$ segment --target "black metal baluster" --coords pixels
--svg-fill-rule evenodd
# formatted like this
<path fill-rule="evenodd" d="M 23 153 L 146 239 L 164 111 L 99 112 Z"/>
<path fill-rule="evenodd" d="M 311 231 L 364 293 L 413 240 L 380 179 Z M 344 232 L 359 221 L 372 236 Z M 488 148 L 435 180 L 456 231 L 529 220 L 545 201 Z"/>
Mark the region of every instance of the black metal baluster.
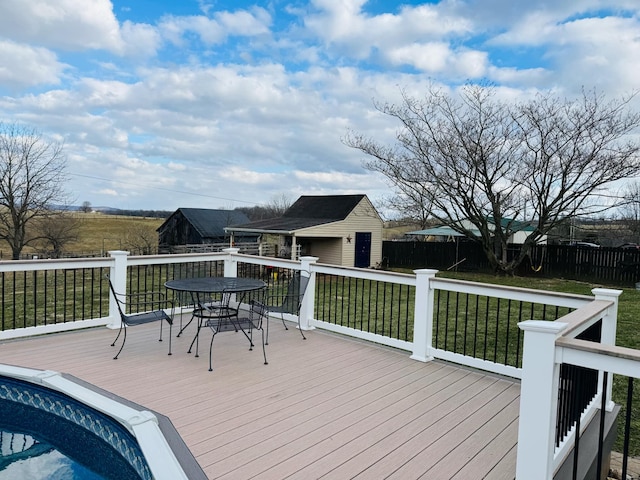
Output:
<path fill-rule="evenodd" d="M 495 335 L 494 345 L 494 349 L 493 362 L 497 362 L 498 345 L 499 333 L 500 307 L 500 303 L 501 299 L 499 297 L 496 302 Z"/>
<path fill-rule="evenodd" d="M 632 416 L 633 392 L 633 387 L 634 377 L 628 377 L 627 394 L 624 437 L 623 448 L 623 456 L 622 473 L 621 478 L 626 479 L 627 477 L 628 461 L 630 440 L 631 420 Z"/>
<path fill-rule="evenodd" d="M 474 295 L 475 301 L 475 316 L 474 333 L 473 354 L 474 358 L 477 354 L 477 347 L 478 331 L 479 313 L 479 309 L 480 299 L 478 295 Z"/>
<path fill-rule="evenodd" d="M 449 325 L 450 303 L 451 299 L 450 298 L 451 292 L 447 290 L 446 295 L 445 318 L 444 344 L 443 349 L 447 350 L 448 343 L 449 337 Z"/>
<path fill-rule="evenodd" d="M 409 327 L 410 319 L 409 321 L 410 302 L 410 298 L 415 298 L 415 287 L 406 286 L 406 290 L 407 294 L 406 296 L 405 315 L 405 328 L 404 341 L 410 341 L 409 334 Z"/>
<path fill-rule="evenodd" d="M 2 315 L 2 330 L 4 331 L 6 328 L 6 324 L 5 301 L 6 291 L 5 287 L 6 273 L 4 272 L 3 271 L 1 275 L 2 281 L 1 289 L 2 293 L 1 297 Z M 15 316 L 14 319 L 14 325 L 11 327 L 15 328 Z"/>
<path fill-rule="evenodd" d="M 72 312 L 72 316 L 71 320 L 74 321 L 77 319 L 76 311 L 77 305 L 77 270 L 73 269 L 73 297 L 72 308 L 73 306 Z"/>
<path fill-rule="evenodd" d="M 61 271 L 63 272 L 63 313 L 62 311 L 63 317 L 63 323 L 66 323 L 67 313 L 67 280 L 68 270 L 64 269 L 66 270 Z"/>
<path fill-rule="evenodd" d="M 435 310 L 434 314 L 435 322 L 434 320 L 435 332 L 435 340 L 434 344 L 436 348 L 439 346 L 439 333 L 440 327 L 439 329 L 440 311 L 440 304 L 441 290 L 436 290 L 434 295 L 435 301 Z"/>
<path fill-rule="evenodd" d="M 576 419 L 576 427 L 575 432 L 573 465 L 572 480 L 576 480 L 577 478 L 579 459 L 579 454 L 581 427 L 581 416 L 579 413 Z M 572 389 L 577 391 L 575 397 L 576 405 L 574 405 L 574 410 L 579 410 L 577 403 L 582 396 L 582 382 L 579 382 L 578 385 L 574 385 Z"/>
<path fill-rule="evenodd" d="M 605 422 L 606 411 L 607 393 L 608 376 L 608 372 L 604 371 L 603 374 L 603 378 L 601 396 L 601 405 L 599 429 L 598 442 L 597 465 L 596 475 L 599 477 L 602 471 L 603 457 Z"/>
<path fill-rule="evenodd" d="M 38 272 L 34 270 L 32 275 L 33 281 L 33 326 L 37 326 L 38 324 L 37 311 L 38 303 L 37 284 L 38 286 L 37 278 Z M 46 326 L 46 319 L 45 317 L 44 322 Z"/>
<path fill-rule="evenodd" d="M 505 343 L 504 348 L 505 348 L 504 357 L 504 364 L 508 366 L 508 355 L 510 342 L 509 341 L 510 328 L 511 318 L 511 312 L 512 302 L 509 298 L 507 308 L 507 319 L 505 339 Z"/>
<path fill-rule="evenodd" d="M 488 322 L 489 318 L 490 301 L 490 297 L 486 297 L 485 314 L 484 336 L 483 355 L 482 359 L 485 360 L 487 359 L 488 336 L 489 324 Z"/>
<path fill-rule="evenodd" d="M 516 367 L 520 368 L 522 367 L 521 354 L 520 356 L 523 334 L 522 329 L 518 328 L 517 331 L 516 355 Z M 523 302 L 520 301 L 518 311 L 518 323 L 522 321 L 523 311 Z"/>
<path fill-rule="evenodd" d="M 456 292 L 455 301 L 455 312 L 454 333 L 454 340 L 453 351 L 457 353 L 457 339 L 458 325 L 459 303 L 459 292 Z"/>
<path fill-rule="evenodd" d="M 27 272 L 25 271 L 23 272 L 22 273 L 22 296 L 23 302 L 22 300 L 23 306 L 22 305 L 23 310 L 22 313 L 23 319 L 23 323 L 25 327 L 29 326 L 27 322 Z"/>
<path fill-rule="evenodd" d="M 464 337 L 463 354 L 466 355 L 467 353 L 468 328 L 469 310 L 469 293 L 465 293 L 464 324 Z"/>

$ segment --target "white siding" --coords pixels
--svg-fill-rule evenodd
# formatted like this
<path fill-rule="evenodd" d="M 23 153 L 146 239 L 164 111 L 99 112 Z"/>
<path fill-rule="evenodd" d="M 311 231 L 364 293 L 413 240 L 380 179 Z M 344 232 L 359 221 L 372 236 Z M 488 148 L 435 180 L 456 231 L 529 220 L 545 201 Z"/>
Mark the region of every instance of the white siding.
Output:
<path fill-rule="evenodd" d="M 342 257 L 342 242 L 340 238 L 331 238 L 327 239 L 316 239 L 311 242 L 308 248 L 307 247 L 304 254 L 318 257 L 320 263 L 325 263 L 335 265 L 341 265 Z"/>
<path fill-rule="evenodd" d="M 328 224 L 315 226 L 297 231 L 295 236 L 299 238 L 333 238 L 340 243 L 331 242 L 315 241 L 306 250 L 307 254 L 320 257 L 320 262 L 348 266 L 354 266 L 355 260 L 355 245 L 356 232 L 364 232 L 371 233 L 371 267 L 382 260 L 382 240 L 383 224 L 382 220 L 368 198 L 364 197 L 362 201 L 358 204 L 345 220 Z"/>

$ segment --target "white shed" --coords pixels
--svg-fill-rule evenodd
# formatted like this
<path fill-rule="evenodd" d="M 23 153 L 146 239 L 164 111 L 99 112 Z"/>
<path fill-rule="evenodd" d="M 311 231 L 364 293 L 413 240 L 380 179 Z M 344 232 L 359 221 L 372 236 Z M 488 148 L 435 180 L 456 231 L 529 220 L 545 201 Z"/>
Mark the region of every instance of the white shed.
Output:
<path fill-rule="evenodd" d="M 382 243 L 383 221 L 375 208 L 366 195 L 301 196 L 281 217 L 226 227 L 225 231 L 233 236 L 237 234 L 257 233 L 264 236 L 277 235 L 279 239 L 278 250 L 281 256 L 294 259 L 301 255 L 309 255 L 319 257 L 319 262 L 331 264 L 366 268 L 378 265 L 382 259 Z"/>

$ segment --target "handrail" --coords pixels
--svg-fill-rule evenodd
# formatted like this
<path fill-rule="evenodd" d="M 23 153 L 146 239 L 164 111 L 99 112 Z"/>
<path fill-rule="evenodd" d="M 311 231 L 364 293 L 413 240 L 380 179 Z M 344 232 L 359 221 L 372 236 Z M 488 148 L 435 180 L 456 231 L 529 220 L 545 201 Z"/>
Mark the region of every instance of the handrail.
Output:
<path fill-rule="evenodd" d="M 434 289 L 440 289 L 457 292 L 468 292 L 470 287 L 475 294 L 505 299 L 528 301 L 534 303 L 545 303 L 549 305 L 572 308 L 579 308 L 592 301 L 593 297 L 585 295 L 571 294 L 518 287 L 476 282 L 472 282 L 463 280 L 442 278 L 434 278 L 431 283 Z"/>
<path fill-rule="evenodd" d="M 516 476 L 521 480 L 551 478 L 570 452 L 573 445 L 572 439 L 578 438 L 603 401 L 609 408 L 613 406 L 611 400 L 611 382 L 603 392 L 599 379 L 605 372 L 627 371 L 632 376 L 637 376 L 640 352 L 633 353 L 615 345 L 618 299 L 622 291 L 597 288 L 593 290 L 595 297 L 589 303 L 565 315 L 554 322 L 525 321 L 519 325 L 525 332 L 525 357 L 523 365 L 518 443 L 518 458 Z M 579 389 L 587 393 L 575 411 L 561 416 L 557 410 L 561 406 L 559 393 L 564 392 L 563 398 L 578 386 L 570 378 L 560 379 L 560 373 L 562 364 L 581 371 L 593 371 L 595 376 Z M 590 342 L 576 337 L 601 321 L 599 340 Z M 559 421 L 562 425 L 558 446 L 552 440 Z M 578 425 L 581 432 L 576 432 Z M 620 357 L 612 357 L 610 353 Z"/>
<path fill-rule="evenodd" d="M 628 360 L 640 362 L 640 351 L 635 349 L 614 345 L 605 345 L 598 343 L 572 338 L 561 338 L 556 341 L 557 347 L 570 348 L 576 350 Z M 640 373 L 637 369 L 634 373 L 640 378 Z"/>
<path fill-rule="evenodd" d="M 562 330 L 560 339 L 558 341 L 564 337 L 569 338 L 573 338 L 597 321 L 602 318 L 602 314 L 615 303 L 610 300 L 593 300 L 592 298 L 591 302 L 578 309 L 573 311 L 557 320 L 567 324 L 566 327 Z"/>

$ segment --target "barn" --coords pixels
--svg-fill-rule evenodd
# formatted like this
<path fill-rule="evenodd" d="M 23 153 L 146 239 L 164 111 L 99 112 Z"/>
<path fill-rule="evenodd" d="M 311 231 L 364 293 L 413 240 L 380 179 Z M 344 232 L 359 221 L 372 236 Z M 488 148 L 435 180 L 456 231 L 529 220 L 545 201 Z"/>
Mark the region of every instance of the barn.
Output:
<path fill-rule="evenodd" d="M 159 240 L 159 253 L 169 253 L 179 251 L 184 251 L 184 247 L 189 246 L 221 244 L 230 245 L 230 235 L 225 232 L 225 227 L 235 224 L 248 222 L 250 220 L 245 213 L 235 210 L 223 210 L 195 208 L 179 208 L 167 218 L 163 224 L 157 229 Z M 256 242 L 259 235 L 248 233 L 236 236 L 236 242 Z"/>

